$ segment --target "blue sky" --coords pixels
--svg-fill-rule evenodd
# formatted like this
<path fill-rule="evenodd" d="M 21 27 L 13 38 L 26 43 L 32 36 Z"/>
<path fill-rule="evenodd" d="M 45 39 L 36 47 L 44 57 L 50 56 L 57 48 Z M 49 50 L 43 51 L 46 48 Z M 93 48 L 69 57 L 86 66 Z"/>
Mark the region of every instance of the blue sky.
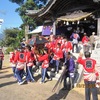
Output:
<path fill-rule="evenodd" d="M 16 11 L 15 13 L 15 9 L 19 7 L 16 3 L 13 3 L 8 0 L 0 0 L 0 19 L 3 19 L 4 21 L 2 24 L 1 28 L 0 29 L 0 35 L 4 29 L 7 28 L 19 27 L 22 23 L 22 21 L 20 17 Z M 3 11 L 4 13 L 5 14 L 2 13 Z"/>

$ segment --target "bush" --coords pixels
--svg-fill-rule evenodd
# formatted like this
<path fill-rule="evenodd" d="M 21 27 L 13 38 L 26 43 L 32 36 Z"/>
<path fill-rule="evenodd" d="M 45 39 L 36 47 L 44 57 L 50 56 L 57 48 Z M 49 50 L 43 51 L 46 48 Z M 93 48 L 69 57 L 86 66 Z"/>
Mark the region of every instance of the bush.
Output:
<path fill-rule="evenodd" d="M 9 54 L 10 52 L 14 51 L 14 48 L 13 47 L 9 47 L 5 50 L 5 54 Z"/>

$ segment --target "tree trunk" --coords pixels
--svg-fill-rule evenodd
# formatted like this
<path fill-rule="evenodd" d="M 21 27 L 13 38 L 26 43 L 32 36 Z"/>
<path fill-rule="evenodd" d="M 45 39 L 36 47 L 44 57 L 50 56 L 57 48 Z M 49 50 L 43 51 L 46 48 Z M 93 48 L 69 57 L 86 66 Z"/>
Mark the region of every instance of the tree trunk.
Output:
<path fill-rule="evenodd" d="M 29 29 L 29 25 L 25 25 L 25 35 L 26 43 L 28 41 L 28 37 Z"/>

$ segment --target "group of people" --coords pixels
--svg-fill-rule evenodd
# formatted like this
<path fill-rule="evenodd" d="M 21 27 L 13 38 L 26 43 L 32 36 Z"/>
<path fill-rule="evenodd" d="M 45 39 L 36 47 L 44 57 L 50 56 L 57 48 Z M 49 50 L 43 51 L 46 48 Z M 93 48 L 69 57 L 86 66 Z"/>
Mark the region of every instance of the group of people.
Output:
<path fill-rule="evenodd" d="M 25 81 L 29 82 L 29 81 L 33 82 L 35 81 L 32 70 L 33 65 L 39 66 L 38 65 L 40 64 L 42 69 L 41 74 L 42 78 L 40 83 L 44 83 L 45 81 L 45 77 L 46 77 L 50 80 L 52 80 L 50 76 L 48 75 L 47 70 L 50 65 L 50 64 L 55 65 L 55 73 L 59 73 L 59 68 L 61 60 L 64 59 L 64 63 L 66 63 L 67 59 L 67 53 L 72 49 L 72 45 L 70 41 L 69 42 L 66 38 L 62 38 L 58 37 L 54 40 L 56 41 L 51 41 L 47 43 L 45 43 L 43 51 L 43 54 L 36 53 L 36 46 L 32 46 L 32 47 L 29 45 L 24 46 L 26 47 L 21 47 L 19 50 L 17 49 L 16 48 L 14 52 L 10 52 L 10 61 L 14 74 L 15 78 L 17 78 L 19 84 L 23 84 L 24 83 L 22 79 L 22 78 L 25 73 L 26 70 L 26 79 Z M 72 67 L 71 72 L 73 69 Z M 26 65 L 26 69 L 25 67 Z M 73 67 L 75 67 L 74 65 Z"/>
<path fill-rule="evenodd" d="M 96 40 L 94 34 L 95 36 L 95 32 L 92 32 L 92 35 L 89 36 L 91 37 L 87 36 L 87 33 L 84 33 L 81 41 L 83 46 L 83 51 L 85 52 L 86 51 L 90 51 L 92 54 L 92 49 L 93 51 L 95 46 L 95 42 Z M 74 48 L 76 45 L 76 53 L 80 52 L 79 51 L 78 42 L 79 44 L 80 37 L 78 33 L 77 32 L 73 32 L 71 36 L 70 37 L 71 41 L 72 40 L 73 47 L 72 52 L 74 52 Z"/>
<path fill-rule="evenodd" d="M 17 80 L 19 85 L 23 84 L 25 81 L 27 82 L 35 82 L 34 72 L 32 70 L 33 65 L 35 65 L 37 66 L 38 64 L 41 65 L 41 70 L 42 68 L 41 75 L 41 82 L 39 83 L 45 83 L 45 78 L 47 77 L 48 80 L 52 80 L 51 76 L 49 76 L 47 71 L 50 66 L 51 63 L 53 67 L 54 65 L 55 67 L 55 73 L 59 73 L 60 62 L 62 62 L 62 60 L 66 68 L 66 73 L 64 77 L 64 89 L 68 88 L 67 87 L 66 78 L 69 77 L 73 84 L 74 76 L 75 66 L 75 62 L 71 54 L 71 52 L 74 52 L 74 47 L 76 44 L 76 52 L 78 52 L 78 47 L 77 47 L 79 36 L 77 33 L 73 33 L 70 38 L 72 39 L 72 42 L 70 41 L 66 38 L 62 36 L 59 36 L 55 38 L 54 37 L 53 35 L 50 35 L 49 40 L 49 42 L 45 43 L 44 47 L 43 52 L 42 54 L 36 53 L 36 50 L 37 46 L 31 46 L 27 45 L 23 48 L 22 46 L 19 50 L 15 50 L 15 51 L 10 53 L 10 61 L 14 74 L 14 76 Z M 95 86 L 96 80 L 100 73 L 96 70 L 95 71 L 96 61 L 90 58 L 91 53 L 86 50 L 86 51 L 84 51 L 84 56 L 85 54 L 86 59 L 84 59 L 82 58 L 82 54 L 80 54 L 78 59 L 77 62 L 78 63 L 83 65 L 84 73 L 83 72 L 84 77 L 84 81 L 86 86 L 85 89 L 86 96 L 86 100 L 90 100 L 90 91 L 92 92 L 93 96 L 93 100 L 98 100 L 97 96 L 97 92 L 96 87 L 91 87 L 91 89 L 90 90 L 89 85 L 93 84 L 93 86 Z M 86 43 L 87 38 L 85 33 L 84 36 L 82 40 L 82 43 Z M 22 80 L 24 73 L 26 76 L 26 78 L 24 82 L 23 80 Z M 86 36 L 86 39 L 85 38 Z"/>

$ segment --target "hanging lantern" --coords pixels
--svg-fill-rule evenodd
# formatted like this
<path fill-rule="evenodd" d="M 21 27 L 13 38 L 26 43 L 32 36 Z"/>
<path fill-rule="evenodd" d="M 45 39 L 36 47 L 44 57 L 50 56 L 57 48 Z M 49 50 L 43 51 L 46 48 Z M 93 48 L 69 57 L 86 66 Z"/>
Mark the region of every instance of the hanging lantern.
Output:
<path fill-rule="evenodd" d="M 71 23 L 74 24 L 74 22 Z"/>
<path fill-rule="evenodd" d="M 83 19 L 86 20 L 86 18 Z"/>
<path fill-rule="evenodd" d="M 77 24 L 81 23 L 79 22 L 81 21 L 77 21 Z"/>
<path fill-rule="evenodd" d="M 69 25 L 69 22 L 67 20 L 66 25 Z"/>
<path fill-rule="evenodd" d="M 65 20 L 64 23 L 65 24 L 66 24 Z"/>

